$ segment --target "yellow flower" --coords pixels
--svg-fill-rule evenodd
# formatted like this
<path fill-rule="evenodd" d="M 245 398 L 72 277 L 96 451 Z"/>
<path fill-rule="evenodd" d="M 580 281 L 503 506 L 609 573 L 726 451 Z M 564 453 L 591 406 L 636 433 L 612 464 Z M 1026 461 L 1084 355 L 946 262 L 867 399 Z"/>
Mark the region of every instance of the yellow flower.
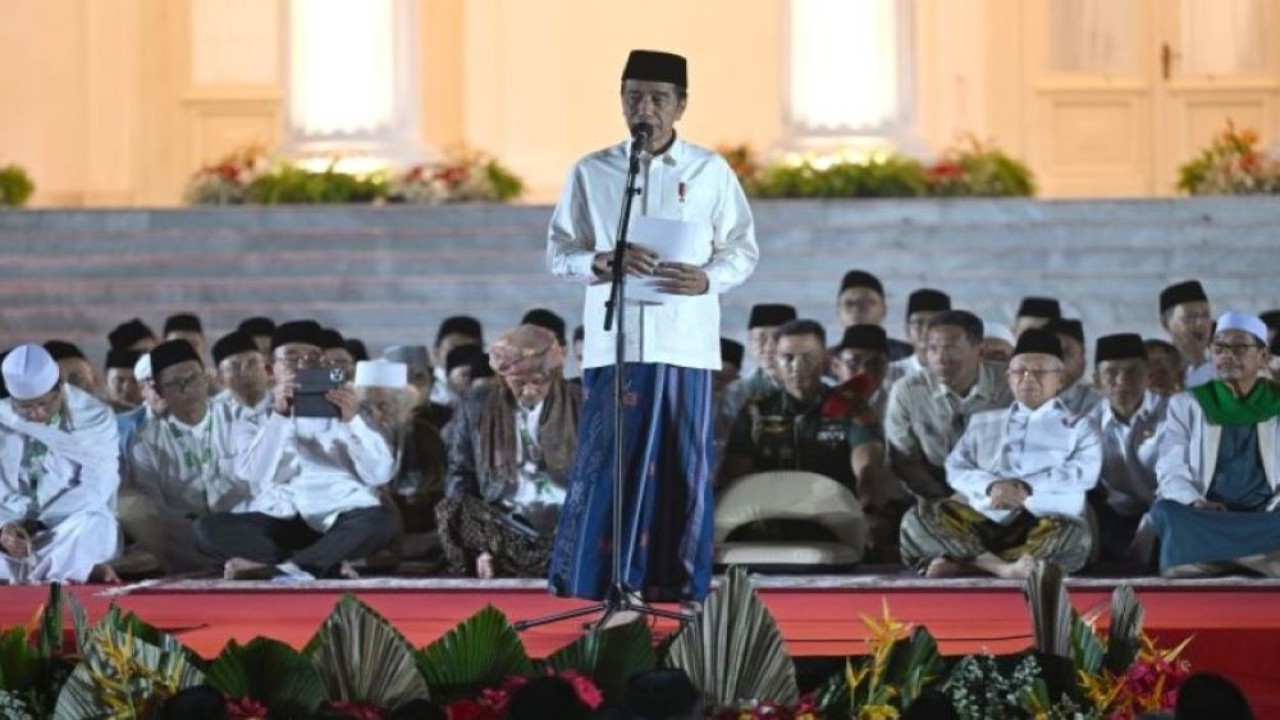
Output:
<path fill-rule="evenodd" d="M 897 720 L 900 716 L 898 710 L 892 706 L 884 705 L 869 705 L 861 708 L 857 716 L 858 720 Z"/>

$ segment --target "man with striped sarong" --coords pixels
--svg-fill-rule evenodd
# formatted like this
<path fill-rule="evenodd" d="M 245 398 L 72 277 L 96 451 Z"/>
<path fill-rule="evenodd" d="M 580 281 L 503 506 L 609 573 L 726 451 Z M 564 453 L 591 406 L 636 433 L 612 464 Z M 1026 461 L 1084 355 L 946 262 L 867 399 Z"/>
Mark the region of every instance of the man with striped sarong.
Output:
<path fill-rule="evenodd" d="M 575 165 L 550 223 L 547 259 L 552 274 L 585 283 L 584 406 L 576 461 L 570 475 L 550 568 L 550 590 L 557 595 L 602 599 L 613 586 L 611 554 L 615 541 L 621 546 L 624 577 L 617 580 L 645 600 L 701 602 L 708 590 L 712 563 L 713 506 L 710 477 L 713 451 L 712 373 L 721 368 L 719 295 L 745 281 L 759 259 L 750 209 L 736 176 L 721 155 L 678 138 L 673 127 L 685 112 L 688 86 L 685 59 L 667 52 L 632 51 L 622 76 L 622 111 L 629 128 L 648 127 L 647 139 L 638 139 L 638 194 L 632 208 L 631 239 L 637 241 L 639 226 L 685 239 L 688 262 L 670 262 L 638 244 L 627 247 L 622 270 L 657 291 L 659 302 L 633 303 L 639 282 L 631 281 L 625 315 L 625 387 L 622 403 L 625 426 L 624 525 L 620 539 L 613 536 L 615 469 L 614 402 L 615 334 L 604 330 L 617 222 L 627 184 L 632 140 L 587 155 Z"/>
<path fill-rule="evenodd" d="M 916 512 L 904 519 L 901 547 L 904 561 L 934 578 L 979 571 L 1010 579 L 1027 578 L 1039 561 L 1055 562 L 1068 572 L 1077 571 L 1088 561 L 1095 541 L 1086 516 L 1086 493 L 1098 483 L 1102 460 L 1102 446 L 1097 426 L 1090 417 L 1073 415 L 1055 396 L 1062 386 L 1063 368 L 1061 343 L 1054 333 L 1035 329 L 1021 333 L 1007 374 L 1016 401 L 1010 409 L 985 412 L 975 416 L 947 460 L 947 480 L 955 495 L 947 499 L 921 502 Z"/>

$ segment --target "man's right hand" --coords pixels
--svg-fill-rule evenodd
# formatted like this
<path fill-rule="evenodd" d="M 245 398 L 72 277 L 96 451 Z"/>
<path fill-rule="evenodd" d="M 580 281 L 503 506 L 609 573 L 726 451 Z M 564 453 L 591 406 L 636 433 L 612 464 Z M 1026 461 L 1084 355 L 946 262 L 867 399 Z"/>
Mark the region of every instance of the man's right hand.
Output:
<path fill-rule="evenodd" d="M 1227 510 L 1225 504 L 1204 499 L 1200 499 L 1193 502 L 1192 506 L 1198 509 L 1221 512 Z"/>
<path fill-rule="evenodd" d="M 30 538 L 25 530 L 21 525 L 14 523 L 9 523 L 0 528 L 0 549 L 13 558 L 23 559 L 29 556 L 31 552 Z"/>
<path fill-rule="evenodd" d="M 988 490 L 988 495 L 991 499 L 993 509 L 1017 510 L 1024 506 L 1029 494 L 1024 483 L 1016 480 L 1000 480 L 991 484 Z"/>
<path fill-rule="evenodd" d="M 273 390 L 274 404 L 274 412 L 280 415 L 290 415 L 292 408 L 294 393 L 298 387 L 294 370 L 286 368 L 281 368 L 276 371 Z"/>
<path fill-rule="evenodd" d="M 644 248 L 629 244 L 624 256 L 624 267 L 629 275 L 641 277 L 652 276 L 659 263 L 659 258 L 657 254 Z M 593 272 L 601 279 L 612 279 L 612 266 L 614 255 L 613 250 L 596 254 L 593 260 L 592 267 Z"/>

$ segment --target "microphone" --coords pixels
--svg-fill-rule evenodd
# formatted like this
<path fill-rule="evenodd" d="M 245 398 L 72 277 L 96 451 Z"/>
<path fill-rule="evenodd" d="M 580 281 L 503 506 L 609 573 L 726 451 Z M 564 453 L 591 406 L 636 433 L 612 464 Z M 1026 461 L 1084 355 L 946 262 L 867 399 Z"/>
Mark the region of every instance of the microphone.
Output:
<path fill-rule="evenodd" d="M 651 124 L 641 121 L 631 126 L 632 143 L 631 150 L 632 157 L 638 157 L 640 152 L 645 148 L 652 137 L 653 133 L 653 128 Z"/>

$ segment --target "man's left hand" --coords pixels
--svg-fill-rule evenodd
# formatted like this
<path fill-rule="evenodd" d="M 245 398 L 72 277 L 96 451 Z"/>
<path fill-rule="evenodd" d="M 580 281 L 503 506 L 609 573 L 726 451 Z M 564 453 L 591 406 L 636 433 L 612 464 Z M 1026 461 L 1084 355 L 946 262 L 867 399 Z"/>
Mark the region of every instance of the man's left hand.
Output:
<path fill-rule="evenodd" d="M 704 271 L 699 267 L 683 263 L 665 262 L 660 264 L 652 275 L 657 278 L 656 287 L 660 292 L 677 295 L 696 296 L 704 294 L 709 290 L 709 279 Z"/>
<path fill-rule="evenodd" d="M 344 386 L 329 391 L 325 396 L 327 401 L 337 406 L 339 410 L 341 423 L 349 423 L 355 416 L 358 404 L 358 400 L 354 390 Z"/>

